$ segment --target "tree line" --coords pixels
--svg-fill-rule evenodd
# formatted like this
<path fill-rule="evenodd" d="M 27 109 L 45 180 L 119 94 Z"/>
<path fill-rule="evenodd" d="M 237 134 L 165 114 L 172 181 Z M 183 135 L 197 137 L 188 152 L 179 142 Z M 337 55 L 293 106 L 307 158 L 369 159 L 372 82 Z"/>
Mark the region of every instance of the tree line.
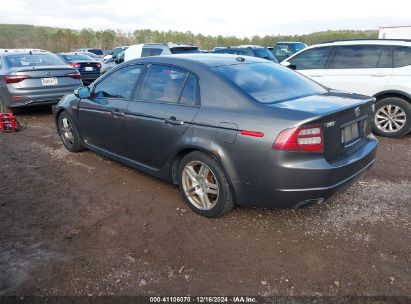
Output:
<path fill-rule="evenodd" d="M 253 44 L 265 46 L 272 46 L 278 41 L 302 41 L 309 45 L 332 40 L 351 39 L 378 38 L 378 30 L 368 30 L 364 31 L 350 30 L 325 31 L 302 35 L 273 35 L 246 37 L 241 38 L 234 36 L 215 36 L 199 34 L 195 34 L 189 31 L 184 32 L 178 31 L 161 31 L 146 29 L 140 29 L 133 32 L 125 32 L 118 30 L 109 29 L 96 31 L 92 29 L 86 28 L 78 30 L 40 26 L 5 24 L 0 24 L 0 48 L 37 48 L 49 50 L 54 52 L 61 51 L 71 51 L 83 47 L 89 47 L 107 49 L 111 49 L 117 46 L 129 45 L 141 43 L 150 43 L 154 42 L 161 43 L 173 42 L 197 45 L 202 49 L 212 49 L 217 46 L 231 46 L 243 44 Z"/>

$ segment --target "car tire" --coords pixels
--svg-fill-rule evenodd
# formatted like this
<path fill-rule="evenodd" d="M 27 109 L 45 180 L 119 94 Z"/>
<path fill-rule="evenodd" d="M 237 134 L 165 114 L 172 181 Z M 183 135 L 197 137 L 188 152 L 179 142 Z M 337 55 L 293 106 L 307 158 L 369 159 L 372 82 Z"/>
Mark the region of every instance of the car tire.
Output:
<path fill-rule="evenodd" d="M 387 97 L 377 102 L 374 116 L 373 125 L 373 133 L 378 135 L 392 138 L 396 138 L 404 136 L 411 131 L 411 104 L 407 101 L 401 98 L 395 97 Z"/>
<path fill-rule="evenodd" d="M 178 180 L 180 192 L 193 211 L 203 216 L 211 218 L 220 216 L 231 210 L 234 206 L 234 197 L 232 189 L 224 171 L 217 161 L 212 157 L 200 151 L 196 151 L 186 155 L 180 163 L 178 171 Z"/>
<path fill-rule="evenodd" d="M 13 109 L 5 105 L 3 101 L 0 98 L 0 113 L 13 113 Z"/>
<path fill-rule="evenodd" d="M 58 126 L 58 132 L 61 138 L 64 145 L 68 151 L 75 153 L 84 150 L 78 130 L 71 116 L 64 110 L 58 117 L 57 128 Z"/>

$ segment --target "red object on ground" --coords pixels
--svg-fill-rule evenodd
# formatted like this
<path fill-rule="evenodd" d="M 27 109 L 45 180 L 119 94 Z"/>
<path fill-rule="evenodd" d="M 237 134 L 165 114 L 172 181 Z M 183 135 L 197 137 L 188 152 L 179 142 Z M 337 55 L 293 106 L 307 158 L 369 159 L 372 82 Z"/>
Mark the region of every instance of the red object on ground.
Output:
<path fill-rule="evenodd" d="M 11 113 L 0 113 L 0 130 L 4 132 L 16 132 L 20 130 L 21 128 L 20 124 L 19 124 L 15 115 Z"/>

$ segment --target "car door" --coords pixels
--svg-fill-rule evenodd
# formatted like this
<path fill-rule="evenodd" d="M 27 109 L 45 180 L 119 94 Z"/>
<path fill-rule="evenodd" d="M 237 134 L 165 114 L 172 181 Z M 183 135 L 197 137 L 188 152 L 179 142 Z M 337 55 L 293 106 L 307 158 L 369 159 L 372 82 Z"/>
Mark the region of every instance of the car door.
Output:
<path fill-rule="evenodd" d="M 126 130 L 128 153 L 129 158 L 144 165 L 155 168 L 160 168 L 164 163 L 177 142 L 181 137 L 195 116 L 199 109 L 199 88 L 197 76 L 185 70 L 172 66 L 156 64 L 151 64 L 144 78 L 139 86 L 138 92 L 135 99 L 129 103 L 127 110 L 127 119 L 125 124 Z"/>
<path fill-rule="evenodd" d="M 390 46 L 372 45 L 343 45 L 338 47 L 323 78 L 323 84 L 328 87 L 335 89 L 372 96 L 384 90 L 392 73 L 392 49 Z"/>
<path fill-rule="evenodd" d="M 293 65 L 298 72 L 322 84 L 323 77 L 325 73 L 328 62 L 333 50 L 333 46 L 326 46 L 324 47 L 318 47 L 307 49 L 285 61 L 282 62 L 283 65 Z"/>
<path fill-rule="evenodd" d="M 135 90 L 135 86 L 140 74 L 144 68 L 144 65 L 129 65 L 115 71 L 100 81 L 93 87 L 90 99 L 82 99 L 79 104 L 78 115 L 78 119 L 83 139 L 87 144 L 106 151 L 120 155 L 124 155 L 125 151 L 125 140 L 124 123 L 127 106 Z"/>

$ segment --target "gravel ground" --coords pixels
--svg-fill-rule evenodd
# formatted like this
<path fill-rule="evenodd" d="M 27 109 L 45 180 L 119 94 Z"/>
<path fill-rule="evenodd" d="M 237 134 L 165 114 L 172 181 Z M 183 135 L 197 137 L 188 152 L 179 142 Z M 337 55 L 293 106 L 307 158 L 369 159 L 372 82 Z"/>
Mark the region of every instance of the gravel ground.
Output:
<path fill-rule="evenodd" d="M 296 210 L 270 210 L 251 208 L 238 208 L 222 218 L 208 219 L 195 215 L 183 201 L 176 187 L 87 151 L 73 155 L 64 149 L 56 133 L 50 113 L 45 109 L 21 113 L 20 120 L 28 127 L 18 133 L 0 135 L 0 295 L 237 295 L 338 295 L 398 296 L 411 295 L 411 233 L 410 217 L 411 201 L 411 135 L 401 139 L 381 139 L 376 165 L 362 179 L 347 190 L 324 204 Z"/>

